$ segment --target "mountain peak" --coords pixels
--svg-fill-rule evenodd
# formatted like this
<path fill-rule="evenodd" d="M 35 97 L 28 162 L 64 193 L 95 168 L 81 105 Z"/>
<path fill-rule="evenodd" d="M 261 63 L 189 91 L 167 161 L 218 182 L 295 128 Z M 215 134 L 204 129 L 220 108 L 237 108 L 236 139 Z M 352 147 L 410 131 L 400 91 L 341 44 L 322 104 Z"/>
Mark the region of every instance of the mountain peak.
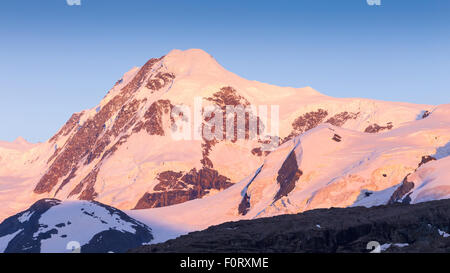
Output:
<path fill-rule="evenodd" d="M 21 136 L 20 136 L 16 138 L 13 142 L 17 144 L 29 144 L 29 143 L 26 139 Z"/>
<path fill-rule="evenodd" d="M 19 150 L 24 151 L 29 149 L 40 144 L 31 143 L 22 137 L 19 136 L 18 138 L 11 142 L 5 141 L 0 141 L 0 147 L 2 148 L 14 150 Z"/>
<path fill-rule="evenodd" d="M 182 74 L 205 73 L 211 74 L 212 73 L 218 73 L 226 71 L 210 54 L 200 49 L 193 49 L 183 50 L 175 49 L 170 52 L 164 57 L 164 63 L 170 70 L 174 72 L 178 75 Z"/>

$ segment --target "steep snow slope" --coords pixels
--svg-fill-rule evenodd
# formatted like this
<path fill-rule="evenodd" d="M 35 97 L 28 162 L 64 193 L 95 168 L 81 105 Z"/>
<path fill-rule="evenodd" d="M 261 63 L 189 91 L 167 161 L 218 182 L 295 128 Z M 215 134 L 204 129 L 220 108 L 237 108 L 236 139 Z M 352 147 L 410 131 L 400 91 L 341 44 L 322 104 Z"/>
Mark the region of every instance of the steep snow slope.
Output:
<path fill-rule="evenodd" d="M 329 124 L 321 125 L 287 142 L 266 157 L 261 167 L 245 179 L 229 188 L 213 196 L 168 207 L 144 210 L 127 211 L 129 215 L 146 223 L 163 223 L 167 226 L 182 227 L 190 231 L 197 230 L 228 221 L 265 217 L 289 213 L 296 213 L 318 208 L 343 207 L 362 205 L 371 206 L 396 202 L 396 196 L 403 198 L 408 195 L 413 203 L 449 198 L 449 177 L 450 105 L 442 105 L 426 118 L 408 123 L 403 126 L 384 133 L 370 134 L 336 127 Z M 394 194 L 404 183 L 405 178 L 415 184 L 399 194 Z"/>
<path fill-rule="evenodd" d="M 0 142 L 0 221 L 28 207 L 40 198 L 33 194 L 33 188 L 38 178 L 43 175 L 47 167 L 45 159 L 51 156 L 50 143 L 36 144 L 31 144 L 27 143 L 22 140 L 17 140 L 11 143 Z"/>
<path fill-rule="evenodd" d="M 149 242 L 153 239 L 150 228 L 141 223 L 136 221 L 117 209 L 96 202 L 82 201 L 68 201 L 63 203 L 55 199 L 44 199 L 37 202 L 27 210 L 9 218 L 0 224 L 0 252 L 25 253 L 56 253 L 77 251 L 86 252 L 124 252 L 132 247 L 136 247 Z"/>
<path fill-rule="evenodd" d="M 74 114 L 60 130 L 47 142 L 22 149 L 13 149 L 4 144 L 0 145 L 0 219 L 21 211 L 37 200 L 44 198 L 95 200 L 122 209 L 139 209 L 169 206 L 216 194 L 242 180 L 264 163 L 265 167 L 256 181 L 249 187 L 251 214 L 257 211 L 263 215 L 273 209 L 282 211 L 290 207 L 282 197 L 269 208 L 265 204 L 271 200 L 262 190 L 266 176 L 273 177 L 269 170 L 270 164 L 277 166 L 284 162 L 275 156 L 284 157 L 294 147 L 295 137 L 324 123 L 335 125 L 329 128 L 321 126 L 315 135 L 326 139 L 332 129 L 345 134 L 340 147 L 346 147 L 358 142 L 362 132 L 374 133 L 385 132 L 422 118 L 434 110 L 435 106 L 387 102 L 364 99 L 341 99 L 328 97 L 310 88 L 287 88 L 246 80 L 224 69 L 208 54 L 201 50 L 193 49 L 185 51 L 175 50 L 160 58 L 151 59 L 143 67 L 131 69 L 120 79 L 96 107 Z M 260 134 L 260 139 L 251 139 L 210 141 L 204 138 L 189 140 L 173 140 L 172 129 L 180 117 L 171 115 L 172 107 L 181 105 L 190 107 L 194 120 L 195 97 L 201 97 L 202 106 L 215 106 L 223 110 L 225 105 L 242 106 L 279 105 L 279 130 L 280 144 L 285 144 L 270 159 L 264 160 L 269 152 L 261 150 L 267 135 L 273 135 L 271 127 L 275 120 L 269 106 L 267 119 L 259 112 L 255 114 Z M 315 166 L 300 158 L 302 151 L 308 155 L 310 149 L 321 148 L 322 144 L 307 140 L 316 148 L 300 144 L 296 149 L 296 158 L 304 163 L 302 179 L 322 180 L 317 186 L 326 184 L 333 172 L 336 177 L 342 170 L 330 167 L 330 174 L 320 174 L 320 163 Z M 412 167 L 415 159 L 411 158 L 402 166 L 390 166 L 392 175 L 387 179 L 390 184 Z M 337 160 L 353 164 L 369 153 L 353 154 L 348 159 L 343 148 Z M 210 118 L 206 112 L 199 119 L 206 126 Z M 312 187 L 307 189 L 309 193 L 297 193 L 300 199 L 316 190 Z M 314 205 L 295 204 L 297 211 L 302 207 L 314 207 Z M 377 136 L 367 135 L 368 142 L 377 141 Z M 330 160 L 324 153 L 322 160 Z M 372 186 L 374 190 L 384 186 Z M 374 158 L 384 161 L 375 154 Z M 242 168 L 243 161 L 247 167 Z"/>

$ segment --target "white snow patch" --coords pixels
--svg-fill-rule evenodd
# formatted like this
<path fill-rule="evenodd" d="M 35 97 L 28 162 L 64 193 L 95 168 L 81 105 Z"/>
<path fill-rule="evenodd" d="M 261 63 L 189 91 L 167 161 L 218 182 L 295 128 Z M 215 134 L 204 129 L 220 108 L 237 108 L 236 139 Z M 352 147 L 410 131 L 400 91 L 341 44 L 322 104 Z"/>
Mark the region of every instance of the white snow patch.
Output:
<path fill-rule="evenodd" d="M 86 245 L 93 236 L 103 231 L 112 229 L 124 232 L 136 233 L 132 223 L 123 221 L 116 213 L 112 214 L 105 208 L 87 201 L 68 201 L 51 208 L 41 216 L 39 223 L 48 227 L 42 227 L 34 234 L 34 238 L 41 233 L 47 232 L 53 229 L 58 229 L 58 234 L 52 234 L 50 238 L 41 241 L 41 253 L 50 253 L 71 252 L 65 248 L 70 241 L 74 241 L 79 242 L 81 246 Z"/>
<path fill-rule="evenodd" d="M 391 247 L 391 246 L 395 246 L 401 248 L 408 246 L 410 245 L 407 243 L 393 243 L 395 244 L 390 243 L 386 243 L 386 244 L 381 245 L 381 252 L 385 251 Z"/>
<path fill-rule="evenodd" d="M 391 243 L 387 243 L 380 246 L 380 248 L 381 252 L 385 251 L 389 248 L 390 248 L 392 244 Z"/>
<path fill-rule="evenodd" d="M 444 231 L 440 231 L 442 230 L 438 229 L 439 234 L 443 237 L 445 238 L 450 237 L 450 234 L 449 234 Z"/>
<path fill-rule="evenodd" d="M 35 212 L 26 211 L 28 212 L 23 213 L 22 215 L 18 217 L 18 220 L 22 223 L 23 223 L 29 220 L 30 218 L 34 213 Z"/>
<path fill-rule="evenodd" d="M 0 238 L 0 253 L 3 253 L 6 249 L 10 241 L 15 238 L 15 236 L 19 234 L 23 229 L 21 229 L 11 234 L 1 237 Z"/>

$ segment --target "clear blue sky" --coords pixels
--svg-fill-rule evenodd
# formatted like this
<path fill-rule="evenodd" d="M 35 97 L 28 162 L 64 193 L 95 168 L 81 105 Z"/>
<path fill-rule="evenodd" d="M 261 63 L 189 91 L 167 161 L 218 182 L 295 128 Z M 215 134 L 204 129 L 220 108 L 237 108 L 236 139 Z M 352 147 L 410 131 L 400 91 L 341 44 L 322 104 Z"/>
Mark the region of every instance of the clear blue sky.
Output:
<path fill-rule="evenodd" d="M 213 55 L 225 68 L 246 78 L 284 86 L 311 86 L 324 94 L 340 97 L 360 97 L 431 104 L 450 103 L 450 0 L 382 0 L 382 6 L 368 6 L 365 0 L 297 0 L 293 1 L 235 0 L 182 0 L 178 1 L 130 0 L 82 0 L 82 6 L 68 6 L 65 0 L 2 0 L 0 6 L 0 139 L 11 141 L 20 135 L 33 142 L 46 140 L 61 127 L 71 114 L 96 105 L 121 75 L 132 67 L 142 65 L 149 58 L 164 55 L 172 49 L 201 48 Z"/>

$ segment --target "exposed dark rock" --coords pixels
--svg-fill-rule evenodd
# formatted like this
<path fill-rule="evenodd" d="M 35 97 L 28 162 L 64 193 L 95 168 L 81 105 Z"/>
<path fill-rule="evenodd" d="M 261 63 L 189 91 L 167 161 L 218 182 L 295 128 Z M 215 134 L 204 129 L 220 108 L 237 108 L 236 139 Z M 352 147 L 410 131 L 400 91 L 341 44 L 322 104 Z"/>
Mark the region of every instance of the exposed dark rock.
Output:
<path fill-rule="evenodd" d="M 367 127 L 364 132 L 367 133 L 377 133 L 384 130 L 390 130 L 394 127 L 393 126 L 392 122 L 388 122 L 386 126 L 381 126 L 377 124 L 376 123 Z"/>
<path fill-rule="evenodd" d="M 77 169 L 78 168 L 74 167 L 68 176 L 63 180 L 61 184 L 58 188 L 55 193 L 55 197 L 61 189 L 68 183 L 69 183 L 71 179 L 75 178 Z"/>
<path fill-rule="evenodd" d="M 127 92 L 132 92 L 136 90 L 142 86 L 152 69 L 155 64 L 164 58 L 164 55 L 163 57 L 150 59 L 139 71 L 135 77 L 122 89 L 122 91 Z"/>
<path fill-rule="evenodd" d="M 164 73 L 158 72 L 155 76 L 150 78 L 147 83 L 146 87 L 154 91 L 160 90 L 161 89 L 166 86 L 175 79 L 175 75 L 172 73 Z"/>
<path fill-rule="evenodd" d="M 164 172 L 158 175 L 157 178 L 160 182 L 154 188 L 155 192 L 149 193 L 145 193 L 141 199 L 139 200 L 134 209 L 142 209 L 167 206 L 182 203 L 194 199 L 201 198 L 209 193 L 211 189 L 222 190 L 234 185 L 228 178 L 219 174 L 216 170 L 205 167 L 197 171 L 195 168 L 185 174 L 173 172 Z"/>
<path fill-rule="evenodd" d="M 442 200 L 412 205 L 399 204 L 367 208 L 363 207 L 320 209 L 308 211 L 294 215 L 285 215 L 267 218 L 226 223 L 210 227 L 204 231 L 194 232 L 163 243 L 139 247 L 128 252 L 137 253 L 177 252 L 182 253 L 324 253 L 349 252 L 366 253 L 372 251 L 366 248 L 369 242 L 376 241 L 381 245 L 386 244 L 392 244 L 385 252 L 450 252 L 450 237 L 445 238 L 439 231 L 449 233 L 450 213 L 450 200 Z M 393 244 L 409 244 L 403 247 L 398 247 Z"/>
<path fill-rule="evenodd" d="M 217 143 L 229 140 L 232 142 L 236 142 L 240 138 L 248 139 L 259 136 L 263 131 L 265 127 L 259 117 L 249 112 L 245 112 L 246 107 L 250 105 L 249 101 L 238 93 L 233 87 L 227 86 L 222 88 L 211 96 L 205 99 L 213 103 L 222 113 L 223 120 L 221 129 L 223 133 L 220 139 L 216 138 L 212 139 L 206 139 L 203 135 L 202 150 L 202 157 L 201 162 L 204 168 L 214 168 L 213 163 L 209 157 L 210 152 Z M 215 116 L 214 112 L 208 116 L 204 116 L 204 122 L 202 126 L 202 131 L 206 125 L 211 126 L 211 132 L 216 134 L 215 124 L 208 124 Z M 264 150 L 260 147 L 251 150 L 252 154 L 259 156 L 266 155 L 271 152 Z M 228 119 L 226 114 L 227 106 L 235 107 L 236 112 L 233 116 L 229 116 Z M 241 110 L 243 111 L 241 118 L 245 119 L 243 128 L 238 128 L 238 117 Z M 250 122 L 254 122 L 257 128 L 250 128 Z M 232 129 L 227 127 L 227 122 L 234 125 Z"/>
<path fill-rule="evenodd" d="M 412 174 L 408 174 L 404 179 L 399 187 L 394 192 L 390 198 L 390 199 L 387 204 L 391 204 L 396 203 L 401 201 L 405 203 L 410 203 L 411 200 L 409 196 L 411 194 L 410 191 L 414 188 L 415 184 L 412 182 L 408 181 L 408 177 Z M 429 162 L 436 160 L 434 157 L 430 156 L 426 155 L 428 156 L 422 156 L 421 162 L 419 163 L 417 168 L 414 170 L 416 171 L 423 165 Z M 406 195 L 408 196 L 404 198 L 405 194 Z"/>
<path fill-rule="evenodd" d="M 269 152 L 271 151 L 262 151 L 262 148 L 260 147 L 258 147 L 251 150 L 251 152 L 252 154 L 260 157 L 264 155 L 265 156 L 266 156 L 271 153 Z"/>
<path fill-rule="evenodd" d="M 247 191 L 249 186 L 250 186 L 262 170 L 263 166 L 261 166 L 257 171 L 253 177 L 249 182 L 246 187 L 242 193 L 244 195 L 238 207 L 238 213 L 241 215 L 246 215 L 247 213 L 250 209 L 251 205 L 250 201 L 250 197 Z"/>
<path fill-rule="evenodd" d="M 403 197 L 413 189 L 415 185 L 413 182 L 408 181 L 408 176 L 406 176 L 402 182 L 402 183 L 394 192 L 390 198 L 388 202 L 388 204 L 391 204 L 396 203 L 403 199 Z"/>
<path fill-rule="evenodd" d="M 122 83 L 123 81 L 122 77 L 121 79 L 117 80 L 115 84 L 113 85 L 116 86 Z"/>
<path fill-rule="evenodd" d="M 136 119 L 136 115 L 141 105 L 145 103 L 146 99 L 142 100 L 143 101 L 134 100 L 127 104 L 122 107 L 115 118 L 114 123 L 111 129 L 103 133 L 103 136 L 98 138 L 93 149 L 89 153 L 86 159 L 84 164 L 87 165 L 104 154 L 105 150 L 111 142 L 111 140 L 117 137 L 122 133 L 128 131 L 129 128 L 135 124 Z M 105 130 L 105 127 L 102 128 Z"/>
<path fill-rule="evenodd" d="M 261 147 L 258 147 L 251 150 L 251 152 L 252 154 L 257 156 L 261 157 L 263 153 Z"/>
<path fill-rule="evenodd" d="M 335 133 L 332 139 L 333 140 L 337 142 L 341 142 L 342 141 L 342 137 L 336 134 Z"/>
<path fill-rule="evenodd" d="M 335 126 L 340 127 L 344 125 L 348 120 L 353 119 L 357 119 L 360 113 L 350 113 L 346 111 L 335 115 L 332 117 L 325 121 L 325 123 L 329 123 Z"/>
<path fill-rule="evenodd" d="M 186 184 L 180 181 L 180 179 L 183 175 L 182 172 L 164 171 L 166 172 L 159 173 L 156 178 L 156 179 L 160 181 L 154 188 L 155 191 L 160 191 L 173 190 L 173 189 L 177 190 L 184 189 L 186 188 Z"/>
<path fill-rule="evenodd" d="M 250 208 L 250 198 L 246 192 L 241 202 L 238 207 L 238 213 L 241 215 L 246 215 Z"/>
<path fill-rule="evenodd" d="M 218 141 L 214 139 L 215 140 L 206 140 L 204 137 L 203 139 L 203 143 L 201 144 L 202 150 L 202 157 L 201 162 L 204 168 L 212 168 L 214 167 L 212 162 L 209 158 L 209 155 L 211 151 L 213 146 L 218 143 Z"/>
<path fill-rule="evenodd" d="M 437 159 L 432 156 L 426 155 L 428 156 L 423 156 L 420 163 L 419 163 L 418 167 L 420 167 L 425 164 L 429 162 L 434 161 Z"/>
<path fill-rule="evenodd" d="M 94 187 L 96 182 L 98 173 L 101 170 L 98 168 L 94 168 L 74 189 L 70 192 L 69 197 L 75 195 L 82 193 L 79 197 L 80 200 L 94 200 L 97 196 L 98 195 L 95 191 Z"/>
<path fill-rule="evenodd" d="M 102 157 L 100 161 L 101 162 L 106 158 L 112 155 L 122 144 L 126 142 L 126 140 L 131 136 L 129 135 L 122 135 L 119 140 L 110 148 L 104 152 Z"/>
<path fill-rule="evenodd" d="M 211 101 L 213 102 L 223 110 L 224 110 L 227 105 L 231 106 L 235 106 L 240 105 L 246 106 L 250 105 L 250 104 L 247 99 L 246 99 L 238 94 L 237 91 L 232 87 L 229 86 L 221 88 L 218 92 L 214 93 L 212 97 L 206 98 L 206 100 Z"/>
<path fill-rule="evenodd" d="M 427 110 L 423 113 L 422 118 L 422 119 L 427 118 L 431 113 L 431 112 Z"/>
<path fill-rule="evenodd" d="M 318 109 L 317 111 L 309 112 L 295 119 L 293 123 L 292 124 L 292 131 L 287 137 L 283 139 L 282 143 L 284 143 L 296 136 L 316 127 L 323 122 L 326 117 L 327 117 L 328 113 L 327 111 L 322 109 Z"/>
<path fill-rule="evenodd" d="M 172 118 L 170 117 L 171 111 L 173 106 L 169 100 L 160 100 L 153 102 L 144 115 L 144 120 L 137 123 L 133 129 L 133 133 L 138 132 L 144 129 L 151 135 L 155 135 L 164 136 L 165 134 L 163 126 L 163 118 L 165 114 L 173 122 Z"/>
<path fill-rule="evenodd" d="M 274 198 L 274 202 L 281 198 L 281 197 L 286 196 L 295 188 L 295 184 L 303 173 L 299 168 L 297 162 L 296 157 L 294 149 L 286 159 L 278 172 L 277 181 L 280 186 L 279 190 L 276 194 Z"/>
<path fill-rule="evenodd" d="M 223 122 L 222 120 L 222 128 L 223 132 L 222 139 L 206 139 L 203 135 L 202 152 L 202 156 L 201 162 L 205 168 L 213 168 L 214 166 L 212 162 L 209 157 L 209 154 L 215 144 L 219 143 L 219 141 L 224 141 L 227 139 L 226 114 L 226 106 L 240 106 L 245 107 L 251 104 L 244 98 L 245 97 L 240 96 L 234 88 L 229 86 L 223 87 L 219 91 L 215 93 L 210 97 L 205 99 L 212 102 L 222 111 Z M 233 118 L 233 122 L 234 128 L 232 141 L 236 141 L 238 137 L 238 132 L 237 123 L 238 115 L 236 114 Z M 213 113 L 209 116 L 203 116 L 204 122 L 202 126 L 202 130 L 207 123 L 214 118 L 215 114 Z M 248 115 L 249 114 L 245 114 L 245 119 L 246 137 L 248 137 L 249 118 L 255 118 Z M 214 125 L 211 129 L 212 134 L 213 132 L 214 134 L 216 129 Z"/>

